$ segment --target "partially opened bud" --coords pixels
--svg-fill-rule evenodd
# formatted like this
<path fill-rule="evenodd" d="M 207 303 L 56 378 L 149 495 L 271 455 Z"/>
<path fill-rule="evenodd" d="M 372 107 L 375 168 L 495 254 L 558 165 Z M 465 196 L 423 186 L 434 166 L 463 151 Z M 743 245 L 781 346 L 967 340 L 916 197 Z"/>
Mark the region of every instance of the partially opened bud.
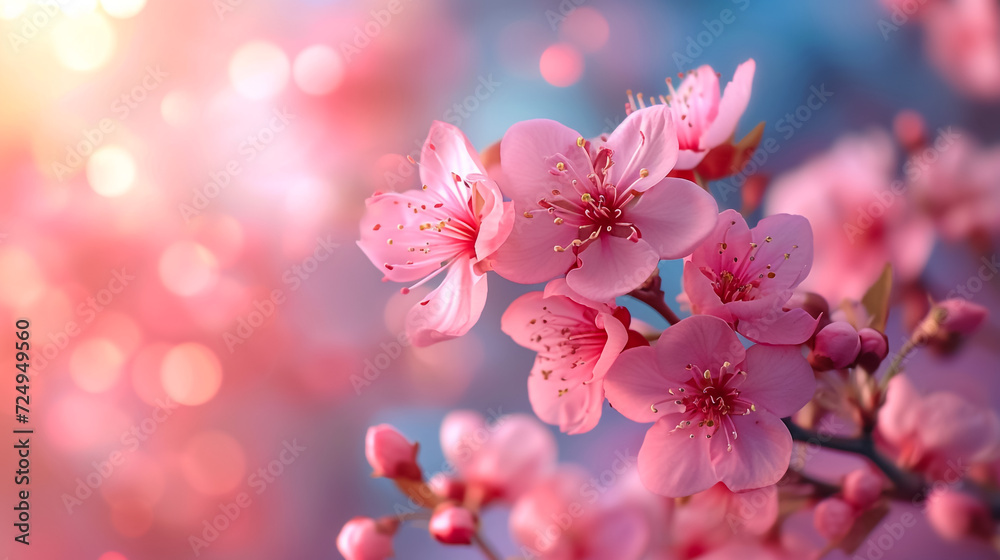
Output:
<path fill-rule="evenodd" d="M 356 517 L 343 526 L 337 538 L 337 547 L 341 554 L 348 560 L 384 560 L 394 555 L 392 538 L 398 528 L 398 521 L 391 519 L 376 520 L 365 517 Z"/>
<path fill-rule="evenodd" d="M 941 301 L 935 306 L 945 310 L 945 315 L 940 324 L 941 328 L 947 332 L 965 336 L 973 333 L 981 326 L 988 316 L 988 310 L 984 307 L 964 299 L 957 298 Z"/>
<path fill-rule="evenodd" d="M 865 327 L 859 330 L 858 333 L 860 340 L 860 351 L 856 363 L 870 373 L 874 373 L 888 354 L 889 349 L 887 336 L 872 328 Z"/>
<path fill-rule="evenodd" d="M 927 502 L 927 515 L 931 524 L 940 535 L 948 539 L 956 540 L 968 537 L 990 538 L 994 530 L 993 522 L 989 512 L 984 504 L 979 500 L 965 493 L 947 489 L 941 489 L 931 493 Z"/>
<path fill-rule="evenodd" d="M 469 509 L 450 503 L 444 503 L 436 508 L 429 523 L 429 529 L 432 536 L 437 540 L 445 544 L 459 544 L 466 545 L 471 544 L 472 539 L 476 532 L 478 524 L 476 516 Z"/>
<path fill-rule="evenodd" d="M 861 342 L 857 331 L 848 323 L 844 321 L 836 321 L 826 326 L 816 334 L 815 346 L 809 357 L 810 364 L 817 370 L 841 369 L 850 365 L 856 360 L 861 349 Z"/>
<path fill-rule="evenodd" d="M 867 509 L 876 503 L 881 496 L 883 484 L 882 479 L 868 468 L 860 468 L 853 471 L 846 476 L 843 483 L 842 492 L 844 500 L 860 510 Z"/>
<path fill-rule="evenodd" d="M 422 472 L 416 461 L 418 445 L 410 442 L 393 427 L 386 424 L 370 427 L 367 433 L 365 455 L 374 471 L 374 475 L 393 479 L 400 478 L 422 481 Z"/>
<path fill-rule="evenodd" d="M 855 514 L 850 504 L 838 498 L 826 498 L 817 505 L 814 512 L 814 526 L 823 537 L 830 541 L 835 542 L 839 541 L 849 533 L 854 522 Z"/>

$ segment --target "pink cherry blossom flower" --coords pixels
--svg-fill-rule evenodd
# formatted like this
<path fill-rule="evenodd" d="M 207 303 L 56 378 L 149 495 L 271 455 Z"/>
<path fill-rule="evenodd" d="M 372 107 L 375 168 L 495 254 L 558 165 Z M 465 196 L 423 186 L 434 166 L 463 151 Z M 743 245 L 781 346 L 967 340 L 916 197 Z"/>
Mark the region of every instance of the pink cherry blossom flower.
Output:
<path fill-rule="evenodd" d="M 489 423 L 478 413 L 473 411 L 454 411 L 447 415 L 441 424 L 440 439 L 445 457 L 457 475 L 466 484 L 466 493 L 477 492 L 483 503 L 496 499 L 513 501 L 543 478 L 551 473 L 556 464 L 557 450 L 555 439 L 546 427 L 530 416 L 522 414 L 499 416 Z"/>
<path fill-rule="evenodd" d="M 959 241 L 1000 231 L 1000 147 L 983 148 L 967 132 L 948 127 L 936 135 L 933 146 L 914 151 L 907 165 L 914 170 L 908 178 L 907 185 L 922 212 L 929 216 L 941 236 L 950 241 Z"/>
<path fill-rule="evenodd" d="M 993 410 L 976 406 L 953 392 L 940 391 L 921 396 L 906 375 L 899 374 L 890 380 L 884 404 L 878 413 L 877 433 L 896 455 L 897 461 L 903 467 L 924 472 L 931 476 L 951 479 L 964 473 L 954 473 L 955 465 L 986 462 L 996 459 L 1000 450 L 1000 419 Z"/>
<path fill-rule="evenodd" d="M 916 212 L 908 198 L 899 194 L 904 187 L 903 183 L 894 183 L 893 178 L 897 165 L 894 146 L 885 131 L 875 130 L 862 134 L 845 136 L 831 150 L 776 178 L 769 188 L 765 214 L 787 213 L 802 215 L 809 221 L 815 238 L 823 241 L 822 251 L 815 251 L 811 274 L 799 284 L 801 289 L 818 293 L 836 304 L 845 298 L 860 300 L 867 289 L 878 279 L 887 262 L 892 264 L 894 277 L 903 282 L 914 280 L 924 268 L 933 246 L 934 232 L 928 220 Z"/>
<path fill-rule="evenodd" d="M 517 501 L 511 512 L 509 523 L 514 539 L 531 553 L 528 557 L 550 560 L 639 560 L 646 550 L 650 537 L 650 530 L 641 507 L 616 499 L 616 488 L 602 488 L 607 494 L 601 493 L 588 474 L 578 467 L 566 465 Z"/>
<path fill-rule="evenodd" d="M 672 529 L 668 542 L 669 557 L 678 560 L 700 558 L 711 551 L 719 549 L 733 543 L 746 543 L 768 532 L 778 519 L 779 507 L 777 487 L 773 485 L 737 493 L 730 491 L 724 484 L 720 483 L 704 491 L 695 494 L 681 507 L 675 508 Z"/>
<path fill-rule="evenodd" d="M 614 408 L 635 422 L 656 422 L 647 433 L 638 457 L 638 469 L 643 482 L 651 491 L 673 497 L 687 496 L 707 489 L 721 481 L 733 492 L 774 485 L 788 469 L 793 441 L 781 418 L 795 413 L 811 399 L 816 386 L 812 370 L 797 347 L 755 345 L 746 350 L 727 323 L 713 316 L 695 315 L 669 328 L 653 346 L 634 348 L 622 353 L 606 376 L 605 387 L 608 399 Z"/>
<path fill-rule="evenodd" d="M 655 106 L 632 113 L 605 140 L 587 141 L 579 133 L 554 121 L 542 119 L 519 122 L 510 128 L 501 142 L 501 163 L 505 180 L 504 193 L 514 201 L 516 211 L 513 232 L 497 253 L 495 271 L 514 282 L 539 283 L 564 275 L 570 288 L 589 299 L 602 302 L 627 293 L 641 285 L 656 268 L 660 259 L 675 259 L 687 255 L 712 229 L 718 209 L 712 196 L 688 180 L 667 177 L 677 159 L 677 136 L 670 108 Z"/>
<path fill-rule="evenodd" d="M 446 271 L 445 280 L 423 300 L 414 306 L 407 317 L 407 333 L 414 346 L 422 346 L 463 335 L 475 324 L 482 312 L 487 294 L 486 272 L 489 267 L 488 259 L 506 238 L 513 224 L 511 203 L 504 202 L 497 183 L 487 177 L 477 154 L 460 130 L 451 125 L 435 121 L 424 145 L 420 165 L 420 177 L 424 188 L 400 193 L 378 193 L 367 200 L 367 211 L 362 221 L 359 245 L 371 261 L 383 271 L 387 281 L 423 283 Z"/>
<path fill-rule="evenodd" d="M 1000 10 L 993 0 L 952 0 L 931 2 L 922 12 L 922 20 L 926 33 L 925 49 L 930 62 L 951 84 L 964 93 L 984 100 L 996 100 L 1000 95 Z"/>
<path fill-rule="evenodd" d="M 694 313 L 713 315 L 726 321 L 742 334 L 755 341 L 776 344 L 798 344 L 807 340 L 814 332 L 818 321 L 802 308 L 783 309 L 795 289 L 808 275 L 812 264 L 813 240 L 809 223 L 804 217 L 782 214 L 763 218 L 755 228 L 749 229 L 743 217 L 735 210 L 725 210 L 719 215 L 715 229 L 685 262 L 683 277 L 685 295 Z"/>
<path fill-rule="evenodd" d="M 994 535 L 996 528 L 989 511 L 982 501 L 968 494 L 944 486 L 933 491 L 927 499 L 927 516 L 932 527 L 943 537 L 950 540 L 959 540 L 965 538 L 974 537 L 990 540 Z"/>
<path fill-rule="evenodd" d="M 393 519 L 379 520 L 363 517 L 356 517 L 343 526 L 337 538 L 337 547 L 340 553 L 348 560 L 386 560 L 394 555 L 392 538 L 398 527 L 398 522 Z"/>
<path fill-rule="evenodd" d="M 748 106 L 755 69 L 755 61 L 751 58 L 736 68 L 732 82 L 728 84 L 720 97 L 719 74 L 710 66 L 704 65 L 688 73 L 675 89 L 672 78 L 665 79 L 670 94 L 657 96 L 660 102 L 669 107 L 677 127 L 677 133 L 680 151 L 675 170 L 693 170 L 711 150 L 730 140 L 734 133 L 740 118 Z M 626 112 L 647 107 L 641 93 L 636 101 L 630 93 Z M 649 104 L 655 104 L 657 99 L 650 97 Z"/>
<path fill-rule="evenodd" d="M 550 424 L 558 425 L 563 432 L 574 434 L 587 432 L 597 424 L 601 416 L 604 400 L 603 379 L 609 367 L 626 346 L 648 344 L 642 336 L 629 330 L 630 316 L 626 308 L 590 301 L 570 291 L 564 279 L 555 279 L 547 285 L 544 292 L 533 292 L 520 297 L 512 303 L 501 319 L 502 330 L 519 344 L 538 353 L 528 380 L 528 392 L 533 409 L 540 419 Z"/>

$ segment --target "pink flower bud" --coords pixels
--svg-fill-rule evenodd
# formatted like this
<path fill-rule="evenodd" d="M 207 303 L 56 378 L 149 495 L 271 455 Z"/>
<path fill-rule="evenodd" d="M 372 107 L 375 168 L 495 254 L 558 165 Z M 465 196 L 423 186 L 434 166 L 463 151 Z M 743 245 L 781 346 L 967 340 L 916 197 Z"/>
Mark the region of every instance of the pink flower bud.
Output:
<path fill-rule="evenodd" d="M 881 495 L 883 484 L 880 477 L 867 468 L 860 468 L 848 474 L 844 479 L 842 491 L 844 500 L 860 510 L 867 509 L 876 503 Z"/>
<path fill-rule="evenodd" d="M 970 335 L 980 327 L 987 317 L 989 311 L 984 307 L 961 298 L 954 298 L 937 303 L 936 307 L 943 309 L 947 313 L 939 326 L 948 333 L 954 333 L 960 335 Z"/>
<path fill-rule="evenodd" d="M 814 318 L 818 318 L 822 315 L 824 317 L 829 317 L 830 313 L 829 304 L 826 299 L 818 294 L 810 292 L 795 292 L 789 299 L 783 307 L 786 309 L 801 308 L 807 312 Z"/>
<path fill-rule="evenodd" d="M 477 530 L 478 523 L 475 514 L 466 508 L 449 503 L 444 503 L 436 508 L 429 523 L 429 529 L 432 536 L 437 540 L 445 544 L 459 544 L 466 545 L 470 544 Z"/>
<path fill-rule="evenodd" d="M 887 337 L 882 333 L 874 329 L 866 327 L 859 330 L 858 333 L 861 347 L 857 360 L 858 365 L 862 367 L 870 373 L 874 373 L 888 354 L 889 349 Z"/>
<path fill-rule="evenodd" d="M 823 537 L 830 541 L 835 542 L 839 541 L 849 533 L 853 524 L 855 515 L 852 506 L 840 498 L 828 498 L 821 501 L 816 507 L 814 513 L 814 526 Z"/>
<path fill-rule="evenodd" d="M 837 321 L 829 324 L 816 334 L 815 346 L 809 357 L 810 364 L 817 370 L 824 370 L 844 368 L 852 364 L 856 359 L 861 349 L 861 343 L 858 333 L 851 324 L 844 321 Z"/>
<path fill-rule="evenodd" d="M 429 480 L 428 485 L 433 492 L 444 499 L 462 503 L 464 499 L 466 488 L 466 484 L 462 481 L 442 473 L 438 473 Z"/>
<path fill-rule="evenodd" d="M 422 480 L 422 472 L 416 460 L 419 445 L 411 443 L 393 427 L 386 424 L 370 427 L 367 432 L 365 454 L 374 471 L 374 475 L 393 479 L 398 478 L 417 480 Z"/>
<path fill-rule="evenodd" d="M 965 493 L 947 489 L 933 491 L 927 501 L 927 516 L 931 524 L 940 535 L 948 539 L 957 540 L 971 536 L 990 538 L 994 530 L 993 522 L 989 512 L 984 504 L 975 498 Z"/>
<path fill-rule="evenodd" d="M 392 519 L 376 520 L 365 517 L 356 517 L 343 526 L 337 538 L 337 547 L 341 554 L 348 560 L 384 560 L 394 555 L 392 538 L 398 527 L 398 522 Z"/>

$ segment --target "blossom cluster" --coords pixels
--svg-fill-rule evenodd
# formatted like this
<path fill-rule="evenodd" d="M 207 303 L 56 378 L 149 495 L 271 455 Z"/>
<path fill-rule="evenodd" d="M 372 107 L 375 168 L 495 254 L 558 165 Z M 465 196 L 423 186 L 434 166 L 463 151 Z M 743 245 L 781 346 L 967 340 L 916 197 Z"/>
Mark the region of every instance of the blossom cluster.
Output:
<path fill-rule="evenodd" d="M 588 492 L 588 476 L 579 466 L 557 463 L 554 437 L 540 423 L 525 415 L 501 417 L 492 425 L 473 412 L 453 412 L 441 426 L 441 443 L 452 469 L 426 479 L 417 459 L 417 447 L 391 426 L 374 426 L 367 435 L 366 454 L 376 476 L 390 478 L 415 508 L 383 519 L 355 518 L 340 533 L 338 548 L 350 560 L 382 559 L 392 555 L 392 537 L 405 521 L 425 522 L 432 537 L 447 545 L 477 545 L 488 558 L 500 558 L 481 537 L 481 513 L 496 503 L 511 506 L 510 529 L 524 559 L 801 558 L 837 547 L 852 553 L 891 501 L 926 495 L 929 523 L 948 538 L 993 538 L 993 475 L 980 474 L 1000 460 L 1000 417 L 948 391 L 922 395 L 903 372 L 908 355 L 921 346 L 952 352 L 986 320 L 986 309 L 961 297 L 915 303 L 914 270 L 920 270 L 929 250 L 909 237 L 910 254 L 895 254 L 885 232 L 890 221 L 904 221 L 923 234 L 962 237 L 969 198 L 943 199 L 928 177 L 951 178 L 965 163 L 936 163 L 932 172 L 908 174 L 919 202 L 880 198 L 890 192 L 892 164 L 878 158 L 891 142 L 885 134 L 854 141 L 774 183 L 782 209 L 748 224 L 760 197 L 745 191 L 743 211 L 720 209 L 707 184 L 738 174 L 757 149 L 761 126 L 737 142 L 734 132 L 750 101 L 756 62 L 747 60 L 723 89 L 717 71 L 706 65 L 666 83 L 669 92 L 649 98 L 629 94 L 627 118 L 610 133 L 593 139 L 550 119 L 529 120 L 511 125 L 497 147 L 480 155 L 456 126 L 434 122 L 418 162 L 420 189 L 375 194 L 368 200 L 358 245 L 388 281 L 404 283 L 403 295 L 441 275 L 439 286 L 414 303 L 406 318 L 407 336 L 420 347 L 469 333 L 484 311 L 488 275 L 545 287 L 516 298 L 502 315 L 501 330 L 536 356 L 526 384 L 534 416 L 568 434 L 584 434 L 599 425 L 607 405 L 636 424 L 650 424 L 637 457 L 628 459 L 621 475 L 631 481 L 608 492 Z M 826 481 L 811 473 L 795 440 L 861 456 L 863 460 Z M 901 290 L 909 301 L 911 339 L 890 358 L 887 313 Z M 666 301 L 658 265 L 665 260 L 683 260 L 681 306 L 692 314 L 681 320 Z M 812 514 L 817 543 L 780 538 L 779 511 Z M 915 159 L 929 146 L 923 123 L 915 114 L 897 118 L 897 137 Z M 622 296 L 647 303 L 671 324 L 661 332 L 633 318 Z M 850 213 L 871 193 L 885 207 L 854 224 Z M 996 217 L 974 203 L 977 230 L 994 227 Z M 837 150 L 865 151 L 835 173 Z M 995 198 L 996 190 L 961 182 L 966 190 Z M 545 527 L 563 514 L 570 520 L 550 534 Z M 855 192 L 825 178 L 840 176 Z M 839 427 L 831 433 L 822 430 L 833 419 Z M 859 235 L 865 247 L 856 263 Z M 954 461 L 970 466 L 955 474 Z"/>

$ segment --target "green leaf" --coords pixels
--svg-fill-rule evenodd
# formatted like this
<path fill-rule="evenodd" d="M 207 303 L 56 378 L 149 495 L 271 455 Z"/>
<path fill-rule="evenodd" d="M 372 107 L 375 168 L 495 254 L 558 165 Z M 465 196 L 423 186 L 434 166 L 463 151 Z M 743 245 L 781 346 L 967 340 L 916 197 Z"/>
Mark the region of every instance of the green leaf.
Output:
<path fill-rule="evenodd" d="M 889 313 L 892 284 L 892 268 L 890 264 L 886 264 L 885 268 L 879 278 L 868 290 L 862 299 L 862 303 L 868 313 L 872 317 L 870 327 L 884 333 Z"/>

